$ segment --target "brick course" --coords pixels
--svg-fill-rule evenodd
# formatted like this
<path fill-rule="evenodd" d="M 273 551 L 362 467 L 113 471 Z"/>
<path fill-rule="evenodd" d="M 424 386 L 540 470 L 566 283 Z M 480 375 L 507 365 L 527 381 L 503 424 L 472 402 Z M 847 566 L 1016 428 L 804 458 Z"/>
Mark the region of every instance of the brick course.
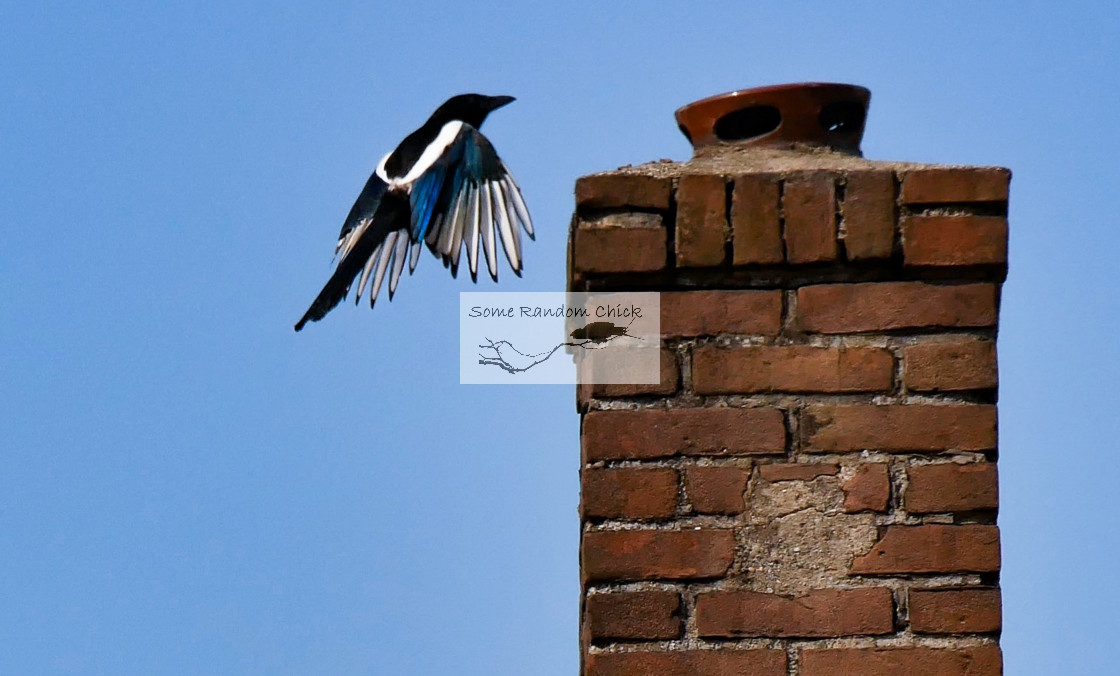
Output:
<path fill-rule="evenodd" d="M 859 465 L 854 475 L 843 484 L 844 500 L 843 507 L 846 512 L 857 512 L 867 510 L 877 512 L 885 512 L 888 508 L 890 503 L 891 487 L 888 467 L 886 463 L 868 463 Z"/>
<path fill-rule="evenodd" d="M 581 209 L 647 209 L 664 211 L 669 209 L 672 195 L 672 183 L 670 179 L 638 175 L 602 174 L 582 177 L 576 181 L 575 191 L 577 207 Z"/>
<path fill-rule="evenodd" d="M 682 634 L 683 628 L 680 615 L 681 605 L 680 595 L 676 592 L 664 591 L 639 591 L 635 592 L 615 592 L 594 594 L 588 597 L 585 610 L 585 622 L 592 639 L 632 639 L 663 640 L 677 638 Z"/>
<path fill-rule="evenodd" d="M 745 506 L 744 495 L 750 476 L 750 471 L 739 467 L 690 467 L 684 473 L 685 489 L 694 511 L 701 514 L 736 514 L 742 512 Z"/>
<path fill-rule="evenodd" d="M 725 529 L 699 529 L 679 531 L 649 530 L 597 531 L 584 533 L 582 545 L 582 569 L 586 580 L 609 580 L 698 579 L 719 577 L 727 573 L 734 559 L 734 539 L 732 531 Z"/>
<path fill-rule="evenodd" d="M 720 176 L 689 175 L 680 178 L 677 194 L 676 248 L 677 264 L 683 267 L 717 266 L 724 261 L 726 244 L 729 236 L 724 178 Z"/>
<path fill-rule="evenodd" d="M 996 467 L 994 463 L 972 463 L 966 464 L 947 463 L 943 464 L 914 466 L 908 469 L 908 486 L 905 493 L 904 504 L 907 511 L 917 514 L 944 512 L 965 512 L 979 510 L 993 510 L 998 508 L 998 483 Z"/>
<path fill-rule="evenodd" d="M 578 270 L 591 273 L 651 272 L 663 269 L 667 261 L 667 233 L 660 216 L 645 214 L 621 215 L 609 216 L 590 223 L 580 223 L 574 235 L 573 267 Z"/>
<path fill-rule="evenodd" d="M 782 297 L 779 291 L 714 291 L 668 292 L 661 294 L 660 305 L 661 313 L 660 324 L 663 337 L 690 337 L 725 334 L 776 336 L 781 329 Z"/>
<path fill-rule="evenodd" d="M 777 408 L 677 408 L 616 411 L 592 411 L 585 415 L 583 426 L 584 457 L 586 462 L 601 460 L 647 459 L 680 455 L 744 455 L 782 453 L 785 449 L 786 435 L 783 413 Z"/>
<path fill-rule="evenodd" d="M 782 649 L 755 649 L 691 650 L 672 652 L 639 651 L 616 653 L 595 653 L 587 656 L 586 671 L 588 676 L 736 676 L 748 674 L 752 676 L 787 676 L 787 655 Z"/>
<path fill-rule="evenodd" d="M 785 215 L 785 241 L 787 262 L 794 264 L 817 263 L 837 260 L 838 256 L 838 237 L 836 215 L 834 176 L 826 173 L 808 175 L 803 178 L 786 181 L 783 198 L 783 208 Z"/>
<path fill-rule="evenodd" d="M 662 519 L 672 516 L 676 511 L 679 479 L 677 470 L 670 468 L 589 468 L 584 470 L 582 480 L 582 499 L 581 503 L 583 518 Z"/>
<path fill-rule="evenodd" d="M 998 646 L 985 645 L 981 646 L 949 649 L 919 647 L 911 648 L 864 648 L 808 649 L 802 651 L 800 658 L 800 676 L 837 676 L 841 675 L 878 676 L 913 676 L 917 674 L 924 676 L 998 676 L 1003 673 L 1001 655 Z"/>
<path fill-rule="evenodd" d="M 932 524 L 917 526 L 888 526 L 882 539 L 865 555 L 856 557 L 851 568 L 852 573 L 867 575 L 922 573 L 996 572 L 1000 567 L 1000 552 L 998 527 L 988 525 L 948 525 Z"/>
<path fill-rule="evenodd" d="M 1006 265 L 1007 255 L 1008 224 L 1005 217 L 963 215 L 910 216 L 902 222 L 902 244 L 905 265 L 924 266 Z"/>
<path fill-rule="evenodd" d="M 716 394 L 774 392 L 815 392 L 834 393 L 891 390 L 895 365 L 891 353 L 882 348 L 836 348 L 801 346 L 771 346 L 721 347 L 708 345 L 697 348 L 693 355 L 693 381 L 695 391 L 700 394 Z"/>
<path fill-rule="evenodd" d="M 816 404 L 808 406 L 802 411 L 801 424 L 802 442 L 806 450 L 821 452 L 848 452 L 865 450 L 939 452 L 944 450 L 981 451 L 996 448 L 996 409 L 993 405 L 977 404 L 930 405 L 925 404 L 897 405 L 856 404 L 850 405 Z"/>
<path fill-rule="evenodd" d="M 995 388 L 998 383 L 995 343 L 989 340 L 960 339 L 949 342 L 924 343 L 908 346 L 903 351 L 903 379 L 910 390 L 921 392 L 954 391 Z"/>
<path fill-rule="evenodd" d="M 999 589 L 989 588 L 945 589 L 926 589 L 912 588 L 909 592 L 909 616 L 912 631 L 916 633 L 941 634 L 966 633 L 985 633 L 998 632 L 1001 628 L 1001 597 Z"/>
<path fill-rule="evenodd" d="M 860 589 L 833 589 L 817 590 L 796 598 L 752 591 L 716 591 L 699 594 L 696 603 L 696 618 L 698 634 L 703 637 L 829 637 L 888 634 L 894 632 L 892 592 L 884 586 Z"/>
<path fill-rule="evenodd" d="M 890 258 L 893 252 L 895 237 L 896 210 L 895 205 L 895 181 L 893 172 L 882 170 L 868 170 L 849 173 L 846 180 L 845 196 L 841 206 L 845 233 L 844 241 L 848 259 L 855 261 Z"/>
<path fill-rule="evenodd" d="M 734 182 L 731 215 L 733 250 L 733 264 L 738 265 L 781 263 L 784 258 L 781 228 L 780 203 L 780 183 L 772 176 L 747 176 L 736 177 Z"/>
<path fill-rule="evenodd" d="M 908 281 L 875 283 L 814 285 L 800 288 L 797 293 L 798 324 L 803 331 L 828 334 L 878 332 L 922 328 L 960 328 L 993 326 L 997 320 L 996 286 L 989 284 L 942 285 Z"/>
<path fill-rule="evenodd" d="M 1008 189 L 1010 174 L 1009 170 L 998 168 L 958 168 L 940 167 L 905 172 L 901 187 L 901 201 L 905 204 L 930 204 L 988 202 L 1006 202 L 1008 198 Z"/>

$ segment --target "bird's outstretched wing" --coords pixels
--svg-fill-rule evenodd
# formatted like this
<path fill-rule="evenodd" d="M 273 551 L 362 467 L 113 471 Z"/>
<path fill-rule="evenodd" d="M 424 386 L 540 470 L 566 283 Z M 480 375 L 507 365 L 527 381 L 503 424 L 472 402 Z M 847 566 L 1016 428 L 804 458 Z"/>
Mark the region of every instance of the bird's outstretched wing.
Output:
<path fill-rule="evenodd" d="M 335 253 L 344 257 L 353 247 L 362 233 L 362 227 L 371 221 L 383 196 L 388 188 L 388 184 L 375 172 L 370 176 L 343 223 L 337 242 Z"/>
<path fill-rule="evenodd" d="M 473 280 L 477 279 L 479 252 L 481 248 L 491 277 L 497 279 L 497 243 L 499 239 L 513 272 L 520 276 L 522 265 L 520 232 L 522 227 L 531 239 L 534 235 L 533 225 L 517 184 L 487 138 L 471 125 L 463 124 L 459 132 L 443 153 L 412 185 L 410 200 L 412 206 L 410 240 L 416 248 L 422 240 L 456 275 L 462 249 L 466 249 L 469 269 Z M 418 250 L 413 250 L 410 269 L 415 267 Z"/>
<path fill-rule="evenodd" d="M 400 248 L 395 245 L 398 240 L 408 241 L 407 235 L 410 222 L 410 205 L 406 196 L 397 192 L 382 190 L 371 215 L 359 218 L 352 227 L 343 226 L 337 250 L 341 254 L 341 258 L 333 274 L 307 311 L 295 326 L 297 332 L 309 321 L 319 321 L 346 296 L 356 276 L 365 268 L 360 285 L 358 298 L 374 263 L 382 260 L 385 250 L 391 252 Z M 389 260 L 385 258 L 379 266 L 375 284 L 379 287 Z M 399 277 L 404 260 L 402 252 L 393 263 L 395 278 Z M 371 303 L 376 294 L 375 288 L 371 293 Z M 358 208 L 357 203 L 351 214 Z"/>

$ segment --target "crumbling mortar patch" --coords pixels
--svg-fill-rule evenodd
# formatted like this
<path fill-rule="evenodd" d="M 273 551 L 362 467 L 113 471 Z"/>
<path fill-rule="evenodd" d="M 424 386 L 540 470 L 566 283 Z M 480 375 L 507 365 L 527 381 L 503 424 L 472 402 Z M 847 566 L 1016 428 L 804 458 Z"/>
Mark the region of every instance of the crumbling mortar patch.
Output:
<path fill-rule="evenodd" d="M 606 519 L 583 522 L 583 533 L 614 531 L 662 531 L 675 532 L 691 530 L 712 529 L 731 529 L 737 525 L 737 517 L 724 515 L 701 515 L 692 514 L 661 520 L 653 520 L 643 521 L 624 519 Z"/>
<path fill-rule="evenodd" d="M 732 649 L 737 650 L 762 649 L 784 649 L 786 641 L 780 639 L 760 638 L 749 638 L 722 640 L 716 640 L 693 638 L 685 638 L 666 641 L 638 641 L 592 646 L 590 653 L 616 653 L 654 651 L 660 652 L 694 650 Z"/>
<path fill-rule="evenodd" d="M 790 643 L 798 649 L 845 648 L 881 648 L 904 647 L 949 648 L 964 648 L 998 644 L 990 635 L 964 635 L 958 637 L 917 636 L 904 631 L 896 634 L 879 637 L 847 637 L 810 640 L 806 639 L 794 639 Z"/>
<path fill-rule="evenodd" d="M 908 217 L 949 216 L 979 216 L 1008 217 L 1008 201 L 999 201 L 925 204 L 915 203 L 904 205 L 900 211 L 900 221 Z"/>
<path fill-rule="evenodd" d="M 869 404 L 880 405 L 907 405 L 930 404 L 934 405 L 993 404 L 991 391 L 974 391 L 923 393 L 773 393 L 702 395 L 683 390 L 674 397 L 625 397 L 605 399 L 594 398 L 588 401 L 588 411 L 627 410 L 660 410 L 686 408 L 741 408 L 776 407 L 789 410 L 800 405 L 824 404 L 831 405 Z"/>
<path fill-rule="evenodd" d="M 615 582 L 597 581 L 586 586 L 585 591 L 588 596 L 595 594 L 605 594 L 613 592 L 667 591 L 683 592 L 685 588 L 684 583 L 664 581 L 623 581 Z"/>

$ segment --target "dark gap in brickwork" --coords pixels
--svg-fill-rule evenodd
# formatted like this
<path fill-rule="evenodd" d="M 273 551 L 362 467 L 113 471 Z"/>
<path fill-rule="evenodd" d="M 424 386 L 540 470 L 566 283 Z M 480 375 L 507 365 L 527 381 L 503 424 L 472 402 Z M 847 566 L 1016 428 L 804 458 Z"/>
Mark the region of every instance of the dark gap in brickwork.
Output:
<path fill-rule="evenodd" d="M 578 209 L 576 215 L 577 219 L 587 222 L 595 221 L 608 216 L 617 215 L 640 214 L 660 215 L 668 221 L 670 212 L 657 209 L 632 207 L 626 206 L 627 207 L 607 208 L 595 208 L 583 207 Z M 670 211 L 675 211 L 674 206 L 676 205 L 671 205 Z"/>
<path fill-rule="evenodd" d="M 779 232 L 782 256 L 783 261 L 788 260 L 788 254 L 786 242 L 785 199 L 785 180 L 783 179 L 778 181 L 778 188 L 779 192 L 778 201 L 778 216 Z"/>
<path fill-rule="evenodd" d="M 1007 266 L 999 265 L 955 266 L 950 268 L 928 267 L 915 267 L 903 268 L 892 261 L 856 265 L 818 264 L 794 266 L 785 265 L 753 266 L 746 268 L 677 269 L 648 273 L 608 274 L 585 273 L 581 276 L 584 288 L 574 289 L 593 291 L 618 290 L 658 290 L 663 291 L 701 289 L 710 290 L 759 289 L 792 289 L 813 284 L 883 282 L 888 281 L 920 281 L 941 285 L 955 285 L 981 282 L 1000 283 L 1006 279 Z"/>
<path fill-rule="evenodd" d="M 677 267 L 676 248 L 677 191 L 677 181 L 674 180 L 670 191 L 669 206 L 669 210 L 663 215 L 663 219 L 667 232 L 667 270 L 673 270 Z"/>
<path fill-rule="evenodd" d="M 997 521 L 997 510 L 976 510 L 978 511 L 960 512 L 953 513 L 953 524 L 974 524 L 995 525 Z"/>
<path fill-rule="evenodd" d="M 732 212 L 734 185 L 734 180 L 727 180 L 725 183 L 725 221 L 727 225 L 725 232 L 724 255 L 724 265 L 732 265 L 734 260 L 733 249 L 733 233 Z"/>
<path fill-rule="evenodd" d="M 986 586 L 990 586 L 994 587 L 999 585 L 999 572 L 987 572 L 979 575 L 981 585 Z"/>
<path fill-rule="evenodd" d="M 1008 215 L 1008 201 L 994 201 L 992 202 L 942 203 L 926 204 L 912 204 L 904 205 L 903 215 L 967 215 L 1005 217 Z"/>
<path fill-rule="evenodd" d="M 799 446 L 799 431 L 795 422 L 800 419 L 803 406 L 800 403 L 790 410 L 782 409 L 784 426 L 786 431 L 785 454 L 786 458 L 793 458 Z"/>
<path fill-rule="evenodd" d="M 845 263 L 849 260 L 846 243 L 845 232 L 846 226 L 844 222 L 842 205 L 846 196 L 846 181 L 842 178 L 837 178 L 834 182 L 834 208 L 836 228 L 836 238 L 838 253 L 838 260 Z"/>
<path fill-rule="evenodd" d="M 896 172 L 891 172 L 891 176 L 893 200 L 893 212 L 891 220 L 894 224 L 891 256 L 893 261 L 900 265 L 902 264 L 903 256 L 903 251 L 901 230 L 900 223 L 900 214 L 902 213 L 901 200 L 901 180 Z"/>

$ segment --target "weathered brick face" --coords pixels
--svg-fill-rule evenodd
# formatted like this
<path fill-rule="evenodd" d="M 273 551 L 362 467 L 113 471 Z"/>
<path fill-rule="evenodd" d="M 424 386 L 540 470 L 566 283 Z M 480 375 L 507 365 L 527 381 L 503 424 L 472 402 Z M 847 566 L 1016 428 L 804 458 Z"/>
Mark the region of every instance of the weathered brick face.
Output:
<path fill-rule="evenodd" d="M 1000 292 L 1007 268 L 1007 170 L 878 163 L 833 153 L 753 152 L 700 156 L 685 164 L 659 163 L 578 179 L 569 254 L 569 286 L 574 290 L 661 290 L 662 383 L 647 385 L 580 386 L 577 401 L 582 427 L 581 647 L 587 676 L 760 674 L 778 676 L 922 674 L 988 676 L 1002 673 L 1000 630 L 996 333 Z"/>

